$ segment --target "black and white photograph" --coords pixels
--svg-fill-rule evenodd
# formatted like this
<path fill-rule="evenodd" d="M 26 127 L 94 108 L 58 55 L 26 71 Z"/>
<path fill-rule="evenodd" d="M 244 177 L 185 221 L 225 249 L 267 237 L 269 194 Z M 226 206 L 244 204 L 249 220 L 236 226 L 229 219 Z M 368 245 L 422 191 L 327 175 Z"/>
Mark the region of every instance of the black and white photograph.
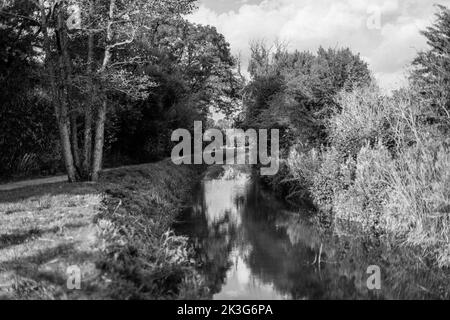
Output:
<path fill-rule="evenodd" d="M 285 319 L 286 312 L 312 300 L 450 300 L 450 0 L 0 0 L 0 297 L 1 301 L 25 300 L 145 300 L 152 311 L 179 319 L 221 318 L 225 316 Z"/>

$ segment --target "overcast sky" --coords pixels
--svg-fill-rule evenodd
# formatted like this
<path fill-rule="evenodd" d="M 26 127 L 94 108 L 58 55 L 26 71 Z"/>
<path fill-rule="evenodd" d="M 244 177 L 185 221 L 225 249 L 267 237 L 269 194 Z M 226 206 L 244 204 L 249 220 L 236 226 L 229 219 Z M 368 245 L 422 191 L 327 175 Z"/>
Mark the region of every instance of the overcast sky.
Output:
<path fill-rule="evenodd" d="M 450 0 L 200 0 L 198 10 L 188 18 L 193 22 L 216 26 L 219 32 L 223 33 L 231 46 L 233 54 L 241 53 L 246 68 L 249 55 L 249 44 L 251 40 L 264 39 L 269 42 L 276 40 L 289 42 L 289 49 L 293 49 L 316 51 L 319 46 L 338 48 L 349 47 L 356 53 L 360 53 L 364 60 L 368 62 L 372 71 L 382 87 L 388 90 L 401 86 L 404 82 L 405 69 L 418 51 L 426 47 L 426 42 L 419 32 L 432 23 L 436 9 L 432 4 L 439 3 L 450 7 Z"/>

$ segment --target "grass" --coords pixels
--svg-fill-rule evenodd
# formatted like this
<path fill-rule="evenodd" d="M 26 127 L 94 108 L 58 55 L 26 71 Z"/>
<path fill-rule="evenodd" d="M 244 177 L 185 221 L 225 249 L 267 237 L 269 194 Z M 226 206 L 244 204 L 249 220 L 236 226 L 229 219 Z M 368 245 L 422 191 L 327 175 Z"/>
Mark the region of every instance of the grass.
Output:
<path fill-rule="evenodd" d="M 169 229 L 175 217 L 189 199 L 190 190 L 198 177 L 198 171 L 190 167 L 178 167 L 167 161 L 115 170 L 104 174 L 99 184 L 83 183 L 61 183 L 31 187 L 0 193 L 0 298 L 11 299 L 47 299 L 176 298 L 186 296 L 199 297 L 201 289 L 189 257 L 190 253 L 184 238 L 177 237 Z M 74 265 L 80 268 L 82 276 L 82 290 L 67 290 L 67 268 Z"/>

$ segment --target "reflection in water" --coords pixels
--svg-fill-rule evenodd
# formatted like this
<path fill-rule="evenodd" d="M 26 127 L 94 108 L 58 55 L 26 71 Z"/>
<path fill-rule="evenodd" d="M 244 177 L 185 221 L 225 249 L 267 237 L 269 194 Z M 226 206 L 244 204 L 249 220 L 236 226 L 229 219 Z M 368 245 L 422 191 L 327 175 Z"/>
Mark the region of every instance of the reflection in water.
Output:
<path fill-rule="evenodd" d="M 356 230 L 346 233 L 348 226 L 337 225 L 333 236 L 325 238 L 298 214 L 291 213 L 279 202 L 261 190 L 257 180 L 247 166 L 216 166 L 210 168 L 196 196 L 193 208 L 184 214 L 176 226 L 177 232 L 189 236 L 194 247 L 202 274 L 213 299 L 349 299 L 380 298 L 395 299 L 418 298 L 449 298 L 450 281 L 447 275 L 440 271 L 433 271 L 417 263 L 418 259 L 413 252 L 391 248 L 378 239 L 373 239 L 363 236 L 355 238 Z M 379 265 L 382 271 L 382 289 L 378 291 L 368 291 L 366 284 L 367 277 L 366 270 L 369 265 Z"/>

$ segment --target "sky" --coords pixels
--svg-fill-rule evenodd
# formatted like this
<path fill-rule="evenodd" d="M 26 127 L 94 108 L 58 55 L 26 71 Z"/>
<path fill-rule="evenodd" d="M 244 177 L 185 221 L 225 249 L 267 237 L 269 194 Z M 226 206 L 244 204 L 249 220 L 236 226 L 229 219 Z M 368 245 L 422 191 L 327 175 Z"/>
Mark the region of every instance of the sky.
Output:
<path fill-rule="evenodd" d="M 450 0 L 200 0 L 196 11 L 187 18 L 192 22 L 215 26 L 219 32 L 223 34 L 229 43 L 233 54 L 241 56 L 243 70 L 247 68 L 249 56 L 249 43 L 255 40 L 264 40 L 269 44 L 279 40 L 287 44 L 290 50 L 307 50 L 315 52 L 319 46 L 337 48 L 350 47 L 354 53 L 359 53 L 369 66 L 382 88 L 388 91 L 398 88 L 405 84 L 407 67 L 419 51 L 427 47 L 425 38 L 419 33 L 433 22 L 436 2 L 450 7 Z"/>

